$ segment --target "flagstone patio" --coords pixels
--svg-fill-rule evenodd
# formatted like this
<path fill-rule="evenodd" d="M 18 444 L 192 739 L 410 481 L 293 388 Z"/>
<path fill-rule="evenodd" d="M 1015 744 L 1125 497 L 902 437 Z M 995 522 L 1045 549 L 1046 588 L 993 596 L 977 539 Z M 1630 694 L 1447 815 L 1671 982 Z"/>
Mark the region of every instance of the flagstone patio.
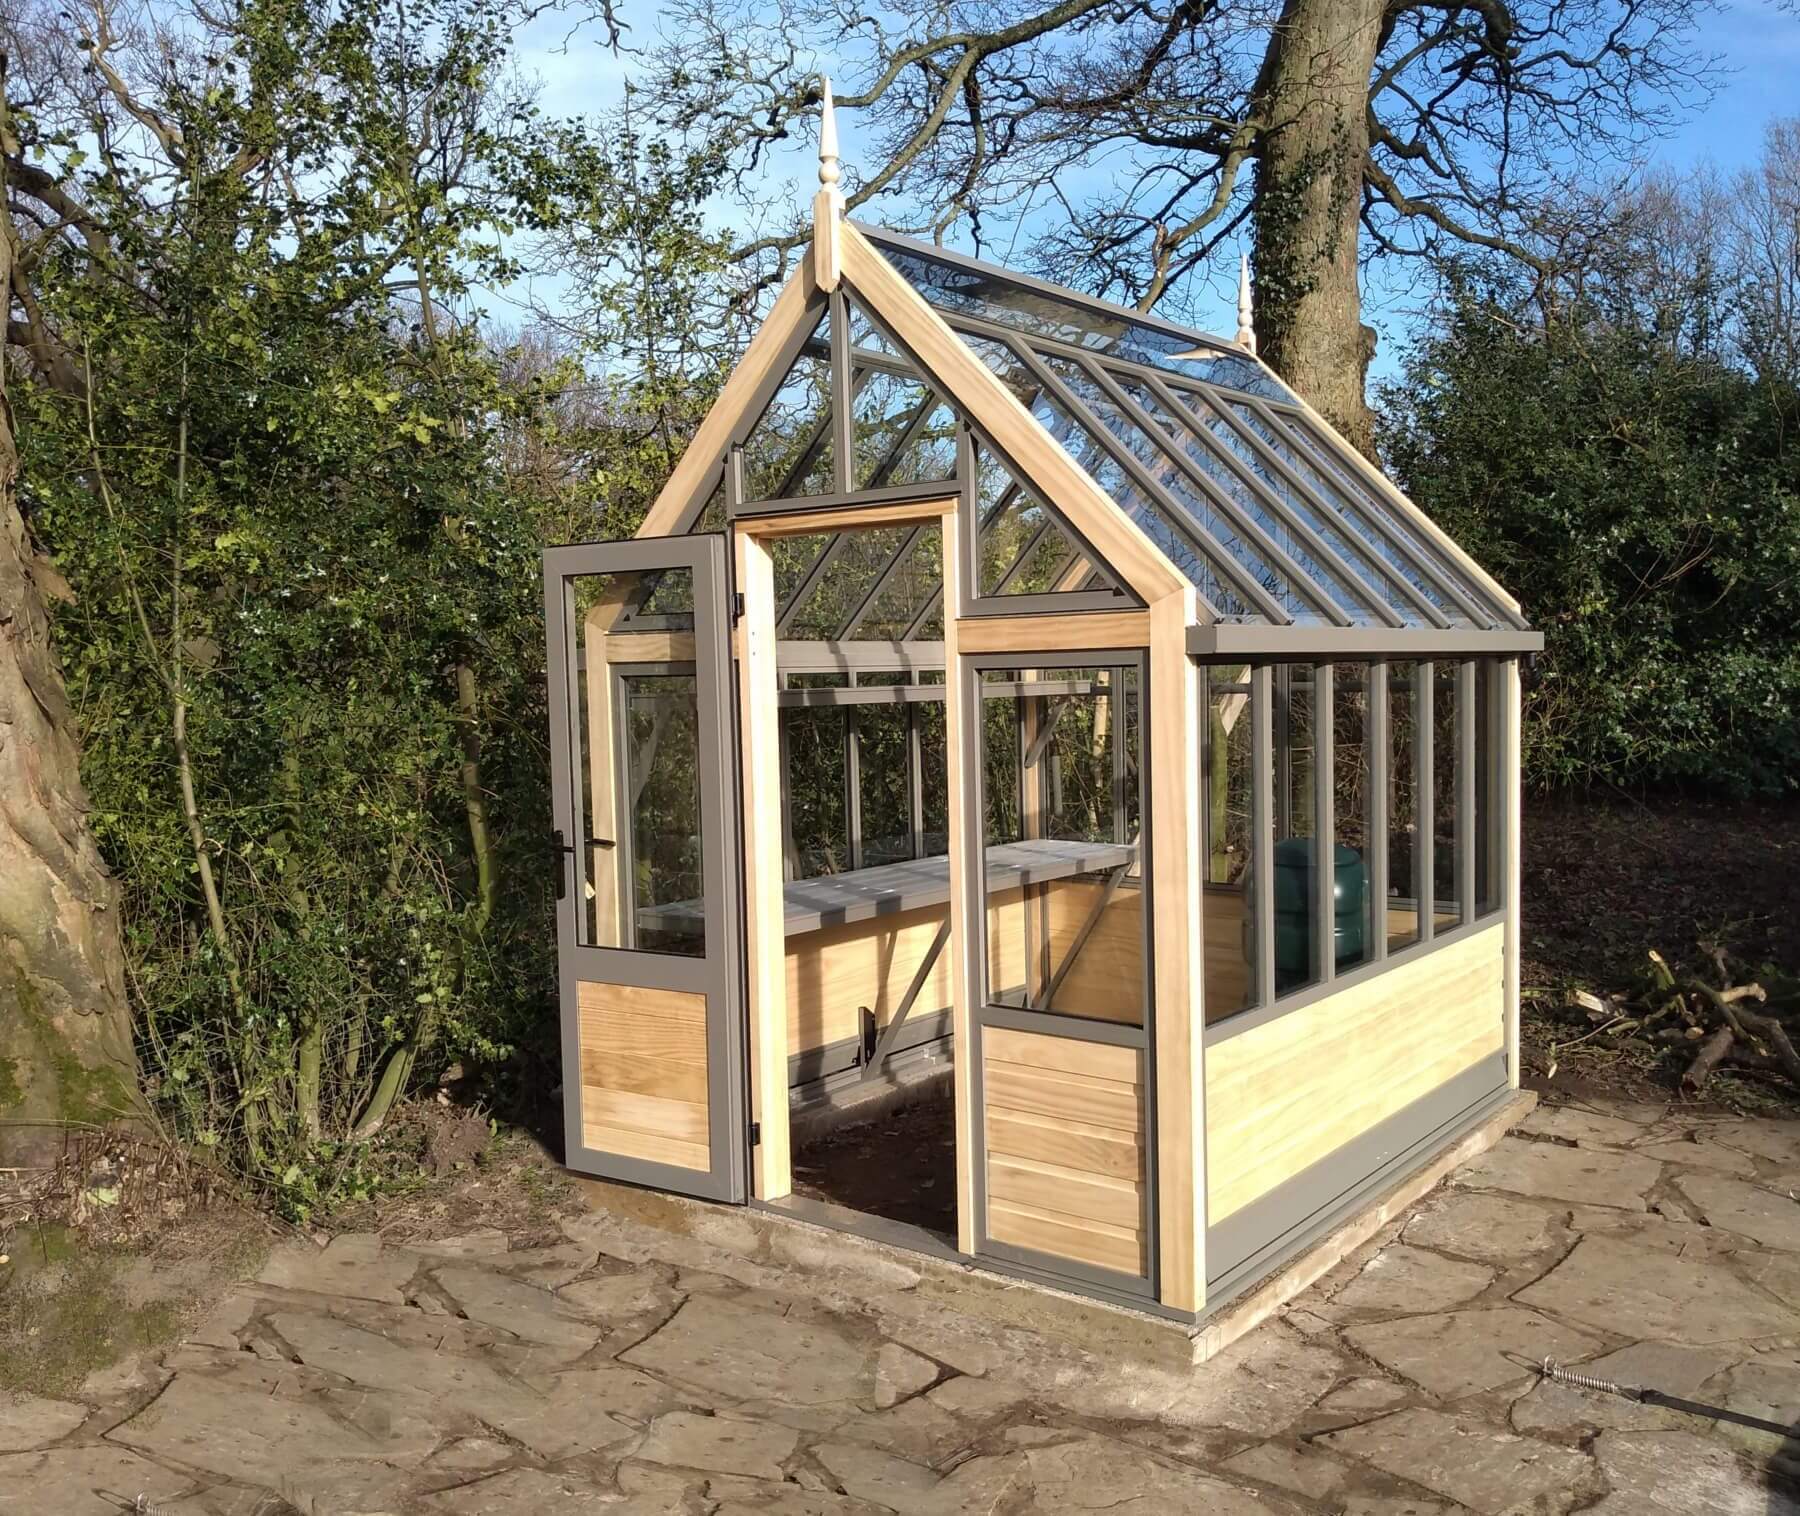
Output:
<path fill-rule="evenodd" d="M 1800 1514 L 1800 1123 L 1720 1119 L 1648 1106 L 1542 1108 L 1266 1322 L 1199 1367 L 1182 1358 L 1180 1335 L 1118 1312 L 1075 1315 L 1050 1298 L 799 1226 L 757 1224 L 743 1213 L 693 1205 L 679 1227 L 651 1219 L 633 1192 L 595 1186 L 596 1209 L 563 1224 L 560 1242 L 523 1246 L 496 1230 L 402 1247 L 367 1234 L 283 1247 L 173 1351 L 90 1381 L 78 1400 L 0 1402 L 0 1514 L 274 1516 L 284 1512 L 561 1516 L 592 1512 L 824 1516 L 1107 1511 L 1113 1513 L 1604 1513 L 1608 1516 Z M 1543 1358 L 1797 1427 L 1785 1438 L 1543 1380 Z"/>

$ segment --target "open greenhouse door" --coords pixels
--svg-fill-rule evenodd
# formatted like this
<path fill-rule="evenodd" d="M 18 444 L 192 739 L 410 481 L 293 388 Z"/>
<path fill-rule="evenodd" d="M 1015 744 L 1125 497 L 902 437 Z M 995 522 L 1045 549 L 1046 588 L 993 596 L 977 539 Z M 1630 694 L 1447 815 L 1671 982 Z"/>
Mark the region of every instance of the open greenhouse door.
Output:
<path fill-rule="evenodd" d="M 736 760 L 728 735 L 730 678 L 724 542 L 715 535 L 555 547 L 544 554 L 561 1017 L 567 1164 L 580 1171 L 724 1201 L 746 1198 Z"/>

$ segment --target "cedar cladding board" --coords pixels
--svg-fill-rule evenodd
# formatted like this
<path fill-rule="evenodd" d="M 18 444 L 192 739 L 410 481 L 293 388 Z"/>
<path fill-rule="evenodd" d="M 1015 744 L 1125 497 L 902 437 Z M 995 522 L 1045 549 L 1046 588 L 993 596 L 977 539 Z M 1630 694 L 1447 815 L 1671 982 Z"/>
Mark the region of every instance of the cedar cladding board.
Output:
<path fill-rule="evenodd" d="M 630 1157 L 704 1171 L 710 1167 L 705 996 L 694 993 L 585 982 L 579 985 L 582 1131 L 585 1146 Z"/>
<path fill-rule="evenodd" d="M 1501 923 L 1207 1048 L 1206 1087 L 1209 1221 L 1216 1223 L 1503 1047 L 1502 928 Z"/>
<path fill-rule="evenodd" d="M 988 1228 L 993 1240 L 1131 1275 L 1144 1275 L 1148 1266 L 1144 1217 L 1144 1109 L 1142 1056 L 1139 1050 L 991 1028 L 984 1035 L 984 1088 L 986 1109 Z"/>

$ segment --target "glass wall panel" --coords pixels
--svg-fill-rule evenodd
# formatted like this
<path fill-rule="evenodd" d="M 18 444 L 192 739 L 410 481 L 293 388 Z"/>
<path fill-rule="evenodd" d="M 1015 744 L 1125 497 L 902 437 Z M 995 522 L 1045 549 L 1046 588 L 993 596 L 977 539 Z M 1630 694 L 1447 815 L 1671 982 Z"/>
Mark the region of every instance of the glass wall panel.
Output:
<path fill-rule="evenodd" d="M 1335 911 L 1336 971 L 1341 974 L 1370 959 L 1375 915 L 1369 892 L 1368 862 L 1372 843 L 1372 799 L 1368 742 L 1372 668 L 1366 664 L 1337 664 L 1333 673 L 1333 809 L 1335 837 Z"/>
<path fill-rule="evenodd" d="M 1136 663 L 1102 668 L 1024 667 L 987 671 L 981 676 L 978 722 L 983 803 L 982 872 L 987 942 L 984 991 L 989 1004 L 1143 1025 L 1147 1004 L 1145 880 L 1141 872 L 1142 781 L 1140 672 Z"/>
<path fill-rule="evenodd" d="M 860 371 L 852 409 L 855 449 L 853 457 L 854 488 L 953 479 L 956 468 L 956 423 L 954 413 L 939 402 L 934 392 L 919 380 L 883 371 Z"/>
<path fill-rule="evenodd" d="M 745 500 L 751 502 L 828 492 L 834 487 L 833 453 L 830 418 L 831 377 L 828 350 L 830 319 L 823 317 L 812 342 L 801 354 L 743 445 Z"/>
<path fill-rule="evenodd" d="M 851 867 L 847 802 L 847 764 L 846 725 L 843 707 L 805 707 L 784 711 L 781 724 L 785 757 L 784 770 L 791 878 L 811 878 L 843 872 Z M 843 683 L 841 676 L 827 676 L 816 683 Z"/>
<path fill-rule="evenodd" d="M 861 867 L 874 867 L 914 857 L 908 712 L 914 707 L 904 704 L 871 704 L 844 708 L 857 745 L 861 835 Z M 865 686 L 906 684 L 910 676 L 903 673 L 864 675 L 859 682 Z"/>
<path fill-rule="evenodd" d="M 580 892 L 577 936 L 584 945 L 698 956 L 706 951 L 697 690 L 691 654 L 685 662 L 665 661 L 693 631 L 692 571 L 671 568 L 650 573 L 582 576 L 567 581 L 578 658 L 574 723 L 578 836 L 574 839 Z"/>
<path fill-rule="evenodd" d="M 1416 719 L 1418 665 L 1409 661 L 1388 664 L 1389 731 L 1388 862 L 1388 889 L 1386 928 L 1390 953 L 1419 940 L 1417 871 L 1423 855 L 1418 844 L 1418 733 Z"/>
<path fill-rule="evenodd" d="M 1208 737 L 1203 752 L 1203 790 L 1206 800 L 1207 880 L 1203 903 L 1205 1020 L 1211 1023 L 1255 1004 L 1255 921 L 1248 887 L 1253 840 L 1252 729 L 1250 669 L 1214 667 L 1207 672 Z"/>
<path fill-rule="evenodd" d="M 778 631 L 785 640 L 834 640 L 876 588 L 881 576 L 911 533 L 907 526 L 846 530 L 827 540 L 821 551 L 828 554 L 823 567 L 802 577 L 791 594 L 798 597 L 791 605 L 783 601 L 778 618 Z"/>
<path fill-rule="evenodd" d="M 1315 871 L 1321 846 L 1317 826 L 1316 757 L 1317 687 L 1312 666 L 1283 664 L 1273 669 L 1273 795 L 1275 800 L 1273 877 L 1276 996 L 1287 995 L 1315 983 L 1321 978 L 1320 955 L 1321 933 L 1314 928 L 1317 898 Z"/>
<path fill-rule="evenodd" d="M 1466 836 L 1459 826 L 1458 750 L 1460 702 L 1457 662 L 1438 662 L 1433 665 L 1433 822 L 1434 930 L 1441 932 L 1457 925 L 1461 918 L 1461 849 Z"/>
<path fill-rule="evenodd" d="M 905 641 L 939 593 L 942 575 L 941 527 L 937 523 L 903 530 L 898 557 L 883 568 L 873 596 L 840 627 L 837 635 L 846 639 Z"/>

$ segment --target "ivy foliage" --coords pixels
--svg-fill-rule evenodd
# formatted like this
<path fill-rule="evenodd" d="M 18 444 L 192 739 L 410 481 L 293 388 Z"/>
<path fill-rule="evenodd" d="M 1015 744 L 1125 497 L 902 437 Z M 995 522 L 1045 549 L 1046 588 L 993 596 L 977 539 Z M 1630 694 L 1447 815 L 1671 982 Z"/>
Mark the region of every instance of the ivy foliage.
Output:
<path fill-rule="evenodd" d="M 1504 283 L 1464 281 L 1455 286 L 1444 320 L 1411 353 L 1402 380 L 1381 390 L 1382 447 L 1402 487 L 1515 595 L 1546 638 L 1546 650 L 1526 688 L 1525 758 L 1528 781 L 1541 785 L 1693 783 L 1737 794 L 1790 792 L 1800 785 L 1800 400 L 1789 380 L 1732 363 L 1703 343 L 1676 339 L 1621 301 L 1604 310 L 1582 299 L 1542 311 Z"/>
<path fill-rule="evenodd" d="M 158 133 L 128 132 L 143 152 L 84 157 L 80 117 L 23 122 L 29 150 L 84 208 L 83 235 L 53 243 L 35 274 L 35 297 L 75 380 L 17 385 L 24 508 L 76 595 L 55 628 L 81 725 L 94 828 L 122 884 L 132 989 L 150 1092 L 179 1133 L 250 1175 L 293 1216 L 365 1184 L 366 1141 L 410 1082 L 455 1060 L 551 1087 L 555 1021 L 540 555 L 542 541 L 630 527 L 634 481 L 651 476 L 689 411 L 665 419 L 627 377 L 591 387 L 565 355 L 499 350 L 470 316 L 475 292 L 516 275 L 511 241 L 646 205 L 662 236 L 704 262 L 690 200 L 639 196 L 616 157 L 578 123 L 546 124 L 509 81 L 509 47 L 524 14 L 505 0 L 335 0 L 327 6 L 248 0 L 217 14 L 207 46 L 135 82 Z M 711 382 L 689 375 L 687 407 Z"/>

